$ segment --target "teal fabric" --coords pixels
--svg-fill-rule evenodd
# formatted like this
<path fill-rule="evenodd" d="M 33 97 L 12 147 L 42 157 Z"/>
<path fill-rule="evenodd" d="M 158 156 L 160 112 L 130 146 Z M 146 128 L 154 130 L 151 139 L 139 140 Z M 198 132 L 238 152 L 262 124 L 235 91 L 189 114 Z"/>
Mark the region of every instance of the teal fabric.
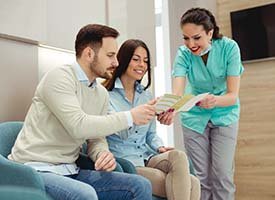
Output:
<path fill-rule="evenodd" d="M 185 93 L 196 95 L 208 92 L 215 95 L 224 95 L 227 89 L 226 80 L 228 76 L 240 76 L 243 72 L 244 69 L 241 62 L 240 51 L 237 43 L 231 39 L 224 37 L 222 39 L 212 40 L 212 48 L 208 56 L 207 64 L 205 65 L 201 57 L 193 54 L 190 51 L 186 46 L 181 46 L 178 51 L 175 59 L 172 73 L 173 77 L 186 77 L 188 81 L 185 91 Z M 196 106 L 188 112 L 182 112 L 180 117 L 182 125 L 195 131 L 202 134 L 209 120 L 216 126 L 226 126 L 235 122 L 239 119 L 240 107 L 239 99 L 234 106 L 222 107 L 216 107 L 212 109 L 204 109 Z"/>
<path fill-rule="evenodd" d="M 15 122 L 5 122 L 0 124 L 0 153 L 3 157 L 7 157 L 11 152 L 11 150 L 14 144 L 18 134 L 21 129 L 23 125 L 23 122 L 19 122 L 13 121 Z"/>
<path fill-rule="evenodd" d="M 29 188 L 26 191 L 26 188 L 20 187 L 8 186 L 4 186 L 0 188 L 0 194 L 1 200 L 52 200 L 51 198 L 45 195 L 45 194 L 38 190 Z"/>
<path fill-rule="evenodd" d="M 2 156 L 0 154 L 0 186 L 7 185 L 19 186 L 26 187 L 36 188 L 37 189 L 44 190 L 44 184 L 42 179 L 37 172 L 33 169 L 27 166 L 14 162 L 10 161 Z"/>
<path fill-rule="evenodd" d="M 119 166 L 121 167 L 122 171 L 123 172 L 133 174 L 137 174 L 137 172 L 135 166 L 129 161 L 125 159 L 121 158 L 116 158 L 116 160 Z"/>
<path fill-rule="evenodd" d="M 6 158 L 9 154 L 18 134 L 22 127 L 23 123 L 21 122 L 5 122 L 0 124 L 0 170 L 0 186 L 9 185 L 27 187 L 35 188 L 44 191 L 44 184 L 42 179 L 35 170 L 27 166 L 11 161 Z"/>

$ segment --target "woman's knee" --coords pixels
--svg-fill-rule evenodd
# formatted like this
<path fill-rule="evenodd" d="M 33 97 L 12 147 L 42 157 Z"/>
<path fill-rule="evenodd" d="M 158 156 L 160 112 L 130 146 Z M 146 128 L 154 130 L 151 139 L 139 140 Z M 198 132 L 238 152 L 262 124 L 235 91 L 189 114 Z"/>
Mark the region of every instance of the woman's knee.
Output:
<path fill-rule="evenodd" d="M 193 175 L 190 175 L 191 181 L 191 186 L 192 190 L 200 191 L 200 182 L 198 178 Z"/>
<path fill-rule="evenodd" d="M 198 178 L 192 175 L 190 175 L 191 181 L 191 198 L 189 199 L 194 200 L 199 200 L 201 195 L 201 189 L 200 182 Z"/>
<path fill-rule="evenodd" d="M 176 162 L 181 162 L 183 164 L 188 164 L 188 159 L 186 153 L 182 151 L 178 150 L 172 150 L 167 153 L 169 153 L 168 157 L 169 161 L 173 163 Z"/>

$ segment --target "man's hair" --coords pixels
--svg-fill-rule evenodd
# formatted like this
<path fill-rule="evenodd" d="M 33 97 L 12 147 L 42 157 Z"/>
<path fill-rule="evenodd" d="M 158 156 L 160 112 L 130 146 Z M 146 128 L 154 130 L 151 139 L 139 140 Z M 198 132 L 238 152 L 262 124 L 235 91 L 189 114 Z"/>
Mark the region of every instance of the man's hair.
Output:
<path fill-rule="evenodd" d="M 104 25 L 96 24 L 88 24 L 80 29 L 76 37 L 75 44 L 75 48 L 76 56 L 78 59 L 81 55 L 83 50 L 88 46 L 90 46 L 96 53 L 100 47 L 101 49 L 102 43 L 102 38 L 107 37 L 111 37 L 116 38 L 119 36 L 119 32 L 113 28 Z"/>

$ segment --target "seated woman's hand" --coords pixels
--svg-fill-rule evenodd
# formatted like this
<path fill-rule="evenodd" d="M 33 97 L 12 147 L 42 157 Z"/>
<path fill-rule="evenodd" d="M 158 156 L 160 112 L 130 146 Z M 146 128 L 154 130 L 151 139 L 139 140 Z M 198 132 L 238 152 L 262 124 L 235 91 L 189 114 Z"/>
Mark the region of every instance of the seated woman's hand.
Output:
<path fill-rule="evenodd" d="M 162 146 L 158 148 L 158 153 L 162 153 L 172 150 L 174 150 L 174 147 L 166 147 Z"/>
<path fill-rule="evenodd" d="M 173 123 L 175 115 L 176 115 L 176 111 L 175 113 L 174 109 L 170 109 L 166 111 L 161 113 L 158 115 L 157 116 L 157 120 L 161 123 L 159 124 L 170 125 Z"/>

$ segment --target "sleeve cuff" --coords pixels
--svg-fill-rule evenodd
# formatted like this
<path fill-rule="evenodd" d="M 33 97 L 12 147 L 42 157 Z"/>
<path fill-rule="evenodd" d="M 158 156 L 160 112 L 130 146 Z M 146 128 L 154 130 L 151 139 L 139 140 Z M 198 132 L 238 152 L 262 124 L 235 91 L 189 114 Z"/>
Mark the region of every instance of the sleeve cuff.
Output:
<path fill-rule="evenodd" d="M 164 144 L 162 142 L 159 142 L 152 144 L 151 147 L 154 151 L 158 152 L 158 148 L 160 147 L 164 147 Z"/>
<path fill-rule="evenodd" d="M 133 119 L 131 114 L 130 111 L 126 111 L 125 113 L 127 120 L 127 122 L 130 129 L 133 125 Z"/>

